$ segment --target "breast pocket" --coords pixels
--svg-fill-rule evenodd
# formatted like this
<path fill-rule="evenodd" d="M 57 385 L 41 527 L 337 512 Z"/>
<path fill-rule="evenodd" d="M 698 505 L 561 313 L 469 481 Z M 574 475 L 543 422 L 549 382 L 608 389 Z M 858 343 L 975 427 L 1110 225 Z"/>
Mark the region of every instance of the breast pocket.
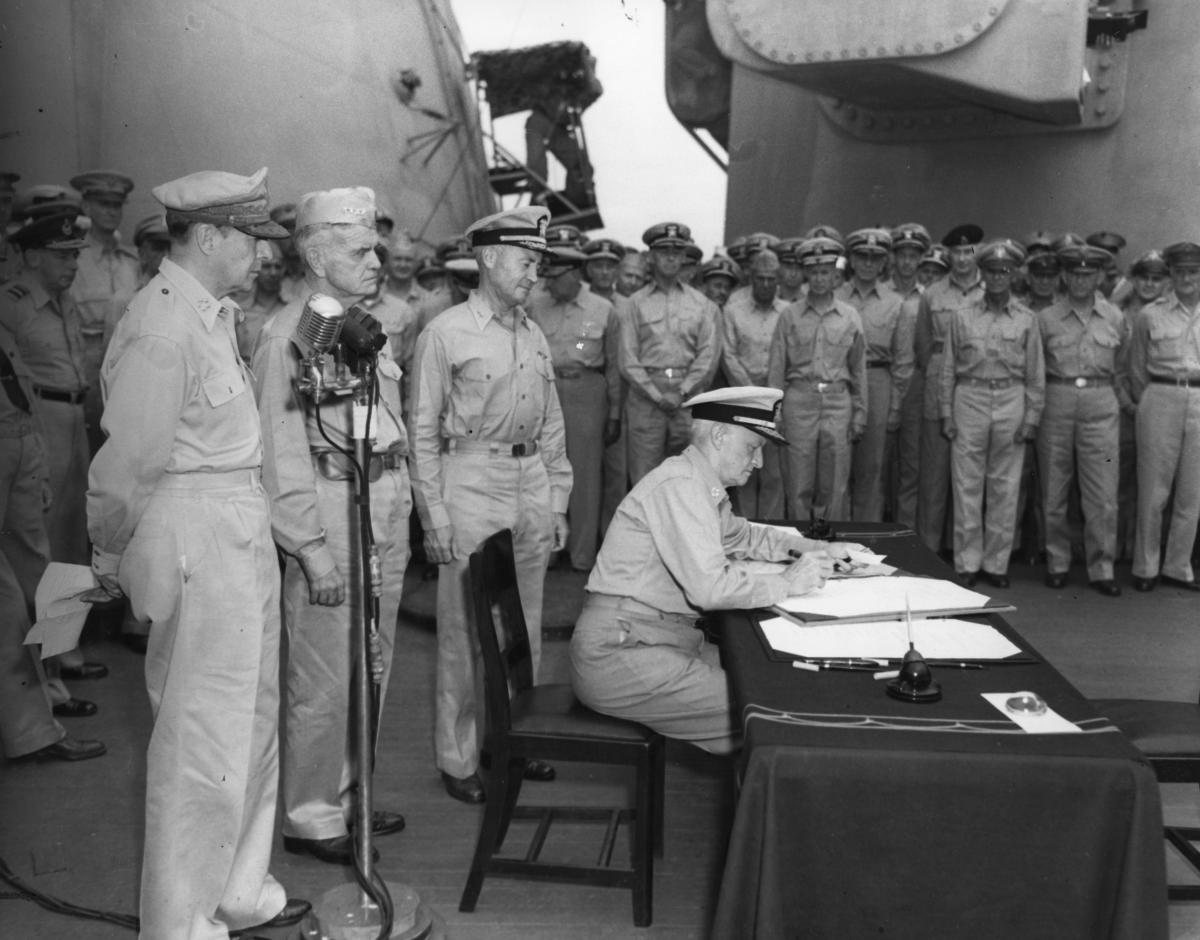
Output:
<path fill-rule="evenodd" d="M 1160 364 L 1171 366 L 1180 365 L 1184 357 L 1185 328 L 1172 324 L 1155 324 L 1150 327 L 1149 342 L 1152 360 Z"/>
<path fill-rule="evenodd" d="M 661 338 L 665 331 L 665 309 L 651 311 L 640 311 L 636 319 L 636 327 L 639 343 L 643 344 Z"/>
<path fill-rule="evenodd" d="M 789 325 L 787 332 L 787 349 L 789 365 L 807 365 L 812 362 L 817 338 L 817 330 L 815 324 L 803 323 Z"/>
<path fill-rule="evenodd" d="M 230 370 L 213 373 L 202 382 L 205 396 L 212 408 L 219 408 L 234 400 L 244 392 L 246 388 L 245 378 L 241 371 Z"/>
<path fill-rule="evenodd" d="M 573 343 L 576 358 L 589 365 L 596 364 L 602 359 L 603 351 L 603 329 L 600 324 L 588 321 L 578 327 Z"/>
<path fill-rule="evenodd" d="M 999 329 L 997 346 L 1000 359 L 1009 367 L 1018 372 L 1023 372 L 1025 361 L 1025 349 L 1027 333 L 1027 328 L 1019 324 L 1006 324 Z"/>

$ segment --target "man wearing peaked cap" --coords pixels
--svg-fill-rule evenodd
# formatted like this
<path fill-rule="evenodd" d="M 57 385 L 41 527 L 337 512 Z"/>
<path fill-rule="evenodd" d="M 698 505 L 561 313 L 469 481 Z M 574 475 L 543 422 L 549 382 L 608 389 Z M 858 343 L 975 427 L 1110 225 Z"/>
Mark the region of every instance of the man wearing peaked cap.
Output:
<path fill-rule="evenodd" d="M 243 284 L 256 268 L 258 238 L 287 235 L 268 215 L 266 168 L 249 177 L 217 171 L 198 172 L 154 188 L 153 195 L 164 206 L 173 246 L 155 278 L 135 296 L 113 334 L 100 374 L 106 402 L 103 425 L 108 437 L 90 466 L 88 499 L 93 571 L 109 596 L 127 595 L 135 618 L 150 622 L 145 678 L 155 717 L 147 754 L 147 796 L 140 912 L 142 936 L 171 940 L 210 936 L 253 925 L 295 923 L 309 908 L 306 902 L 292 902 L 269 872 L 278 780 L 279 572 L 267 498 L 261 484 L 262 435 L 249 374 L 236 351 L 233 310 L 219 300 Z"/>
<path fill-rule="evenodd" d="M 694 396 L 684 405 L 693 413 L 689 446 L 644 476 L 622 503 L 610 527 L 586 587 L 587 597 L 572 637 L 570 653 L 571 683 L 580 701 L 599 712 L 635 721 L 716 754 L 727 754 L 739 747 L 738 721 L 731 712 L 728 683 L 715 648 L 706 643 L 696 623 L 705 611 L 771 605 L 788 596 L 818 589 L 832 573 L 832 561 L 861 546 L 845 543 L 822 543 L 749 522 L 733 513 L 726 489 L 744 484 L 767 448 L 783 442 L 776 421 L 781 392 L 774 387 L 730 387 Z M 760 574 L 740 560 L 781 561 L 778 573 Z"/>
<path fill-rule="evenodd" d="M 684 260 L 680 270 L 680 282 L 694 287 L 699 276 L 699 267 L 704 255 L 701 248 L 693 242 L 688 242 L 683 248 Z"/>
<path fill-rule="evenodd" d="M 1193 591 L 1200 590 L 1190 559 L 1200 516 L 1200 369 L 1200 340 L 1194 327 L 1200 303 L 1200 245 L 1187 241 L 1170 245 L 1162 251 L 1170 273 L 1172 289 L 1141 309 L 1133 323 L 1129 360 L 1131 394 L 1136 403 L 1137 487 L 1137 521 L 1132 582 L 1138 591 L 1151 591 L 1159 582 Z M 1173 491 L 1174 496 L 1167 524 L 1166 550 L 1161 552 L 1164 512 Z"/>
<path fill-rule="evenodd" d="M 902 300 L 917 299 L 920 293 L 920 287 L 917 277 L 917 270 L 922 258 L 931 245 L 931 239 L 926 229 L 917 223 L 906 223 L 892 229 L 890 233 L 892 254 L 890 275 L 886 283 L 901 296 Z"/>
<path fill-rule="evenodd" d="M 1126 239 L 1118 233 L 1106 231 L 1100 231 L 1088 235 L 1085 240 L 1088 245 L 1096 247 L 1108 252 L 1109 258 L 1100 281 L 1099 288 L 1106 298 L 1119 306 L 1132 289 L 1132 285 L 1122 274 L 1120 264 L 1120 255 L 1126 246 Z"/>
<path fill-rule="evenodd" d="M 1046 250 L 1030 254 L 1026 261 L 1026 290 L 1022 297 L 1023 302 L 1035 313 L 1053 304 L 1058 297 L 1061 279 L 1062 263 L 1057 253 Z"/>
<path fill-rule="evenodd" d="M 82 200 L 79 194 L 69 187 L 61 184 L 37 184 L 23 189 L 15 195 L 13 206 L 13 220 L 20 222 L 27 220 L 34 213 L 55 212 L 71 210 L 82 214 Z"/>
<path fill-rule="evenodd" d="M 807 231 L 804 236 L 805 240 L 820 238 L 830 239 L 840 244 L 844 244 L 844 239 L 839 230 L 832 226 L 827 224 L 818 224 Z"/>
<path fill-rule="evenodd" d="M 546 237 L 548 247 L 556 247 L 560 248 L 567 247 L 581 251 L 586 240 L 582 232 L 576 226 L 568 224 L 555 224 L 547 226 Z"/>
<path fill-rule="evenodd" d="M 140 220 L 135 227 L 133 241 L 139 260 L 139 278 L 138 289 L 145 285 L 157 272 L 162 260 L 170 249 L 170 239 L 164 213 L 156 213 Z"/>
<path fill-rule="evenodd" d="M 777 252 L 780 264 L 778 295 L 783 301 L 790 302 L 798 299 L 804 290 L 804 280 L 803 269 L 800 262 L 800 246 L 804 240 L 801 236 L 781 239 Z"/>
<path fill-rule="evenodd" d="M 525 306 L 547 249 L 545 234 L 548 211 L 539 207 L 525 207 L 491 215 L 468 228 L 480 274 L 479 288 L 464 302 L 438 315 L 419 337 L 414 364 L 410 468 L 428 559 L 441 566 L 437 590 L 438 646 L 434 739 L 436 763 L 448 795 L 467 803 L 481 803 L 486 796 L 478 773 L 480 704 L 476 699 L 476 645 L 470 634 L 466 574 L 469 555 L 499 528 L 512 528 L 518 585 L 529 633 L 535 677 L 539 663 L 544 577 L 550 553 L 564 548 L 568 534 L 566 515 L 573 474 L 566 456 L 564 420 L 555 386 L 551 350 L 542 332 L 526 313 Z M 547 781 L 555 775 L 549 764 L 530 762 L 525 777 Z"/>
<path fill-rule="evenodd" d="M 922 286 L 922 291 L 949 274 L 950 268 L 949 255 L 947 250 L 944 246 L 937 244 L 930 247 L 924 254 L 918 267 L 918 280 Z"/>
<path fill-rule="evenodd" d="M 924 387 L 923 413 L 920 440 L 920 481 L 918 489 L 916 526 L 919 537 L 932 551 L 941 551 L 946 542 L 947 512 L 950 502 L 950 443 L 941 433 L 941 376 L 944 351 L 951 319 L 957 310 L 967 307 L 982 298 L 983 286 L 976 260 L 976 247 L 982 239 L 982 230 L 976 225 L 968 223 L 952 228 L 943 241 L 949 263 L 949 276 L 927 287 L 919 300 L 914 342 L 915 368 L 923 375 Z"/>
<path fill-rule="evenodd" d="M 622 328 L 621 370 L 629 385 L 625 419 L 629 441 L 629 478 L 634 484 L 666 457 L 679 452 L 686 446 L 690 416 L 681 406 L 684 399 L 707 388 L 719 366 L 720 342 L 719 310 L 699 291 L 682 281 L 680 276 L 691 231 L 684 225 L 668 221 L 648 228 L 642 239 L 650 247 L 651 282 L 630 297 L 630 315 Z"/>
<path fill-rule="evenodd" d="M 611 301 L 617 295 L 616 282 L 619 264 L 625 253 L 623 246 L 612 239 L 602 238 L 588 241 L 583 244 L 581 249 L 587 258 L 584 270 L 585 277 L 592 292 L 598 296 Z"/>
<path fill-rule="evenodd" d="M 702 293 L 723 310 L 740 278 L 740 269 L 732 259 L 724 257 L 715 257 L 701 266 Z"/>
<path fill-rule="evenodd" d="M 19 174 L 7 171 L 0 171 L 0 285 L 16 276 L 20 270 L 20 252 L 5 239 L 9 224 L 13 217 L 15 194 L 15 184 L 20 178 Z"/>
<path fill-rule="evenodd" d="M 354 450 L 352 396 L 331 395 L 319 400 L 297 389 L 306 368 L 298 330 L 307 301 L 294 301 L 276 313 L 259 336 L 252 368 L 263 437 L 263 484 L 270 500 L 273 540 L 287 555 L 282 584 L 283 615 L 289 651 L 285 677 L 285 735 L 281 746 L 284 848 L 336 864 L 353 864 L 353 848 L 349 832 L 355 809 L 350 707 L 355 652 L 350 642 L 361 598 L 346 586 L 356 575 L 359 542 L 354 519 L 355 473 L 341 452 Z M 378 621 L 382 658 L 379 700 L 386 701 L 404 573 L 409 559 L 408 520 L 412 506 L 407 465 L 408 441 L 401 410 L 401 376 L 390 341 L 377 354 L 369 466 L 372 524 L 382 576 Z M 320 294 L 349 309 L 375 290 L 379 268 L 374 191 L 358 186 L 307 193 L 298 202 L 294 237 L 306 269 L 305 296 Z M 396 813 L 376 811 L 372 828 L 377 836 L 401 830 L 405 820 Z M 319 362 L 326 382 L 332 384 L 337 373 L 333 355 L 326 353 Z"/>

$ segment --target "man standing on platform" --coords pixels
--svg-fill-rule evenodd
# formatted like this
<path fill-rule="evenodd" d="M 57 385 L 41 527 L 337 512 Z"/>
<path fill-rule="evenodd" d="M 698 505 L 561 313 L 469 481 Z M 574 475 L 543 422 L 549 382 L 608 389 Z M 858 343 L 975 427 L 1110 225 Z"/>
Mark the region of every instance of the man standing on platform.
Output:
<path fill-rule="evenodd" d="M 974 586 L 980 576 L 996 587 L 1009 587 L 1007 569 L 1014 539 L 1019 484 L 1026 442 L 1035 437 L 1043 409 L 1045 388 L 1043 351 L 1037 316 L 1010 295 L 1012 276 L 1025 259 L 1023 249 L 1011 240 L 991 242 L 978 252 L 978 265 L 983 274 L 984 296 L 950 315 L 942 369 L 940 403 L 945 438 L 952 442 L 951 478 L 953 491 L 955 567 L 966 587 Z"/>
<path fill-rule="evenodd" d="M 866 228 L 850 233 L 846 245 L 850 259 L 851 277 L 837 292 L 837 296 L 857 310 L 861 319 L 867 349 L 866 424 L 862 437 L 854 444 L 851 467 L 851 516 L 855 521 L 880 522 L 884 517 L 884 460 L 888 447 L 900 425 L 901 407 L 913 370 L 913 321 L 902 316 L 902 298 L 879 280 L 892 247 L 890 232 L 880 229 Z"/>
<path fill-rule="evenodd" d="M 528 629 L 535 677 L 540 660 L 543 587 L 550 552 L 565 548 L 568 532 L 566 515 L 572 479 L 549 345 L 524 309 L 546 247 L 547 209 L 522 207 L 479 219 L 468 230 L 481 281 L 465 302 L 440 313 L 421 334 L 417 344 L 411 424 L 411 475 L 429 560 L 439 565 L 437 612 L 438 650 L 434 739 L 437 765 L 449 796 L 468 803 L 481 803 L 486 796 L 476 771 L 479 763 L 476 643 L 469 630 L 467 571 L 469 555 L 497 530 L 511 528 L 518 585 Z M 526 779 L 552 780 L 554 768 L 540 762 L 527 762 Z"/>
<path fill-rule="evenodd" d="M 282 587 L 284 624 L 288 640 L 285 698 L 286 732 L 283 744 L 284 846 L 334 864 L 352 865 L 354 852 L 348 826 L 354 815 L 354 782 L 369 769 L 356 766 L 352 735 L 351 692 L 362 596 L 346 586 L 358 576 L 361 544 L 357 524 L 355 471 L 344 451 L 354 452 L 352 396 L 333 392 L 316 402 L 296 385 L 306 369 L 296 331 L 308 297 L 319 292 L 348 308 L 374 289 L 380 264 L 374 250 L 376 242 L 374 193 L 365 186 L 308 193 L 298 203 L 294 238 L 306 271 L 304 297 L 285 306 L 261 334 L 252 364 L 263 435 L 263 480 L 270 502 L 274 540 L 287 555 Z M 378 626 L 381 648 L 380 701 L 385 700 L 393 657 L 395 629 L 409 553 L 408 521 L 412 506 L 406 462 L 407 437 L 400 411 L 400 371 L 385 348 L 376 357 L 377 388 L 370 434 L 372 455 L 367 468 L 372 526 L 382 577 Z M 405 820 L 398 813 L 374 812 L 373 834 L 400 832 Z M 332 384 L 336 371 L 332 354 L 322 358 L 323 380 Z"/>
<path fill-rule="evenodd" d="M 773 251 L 766 249 L 754 254 L 749 263 L 750 290 L 730 298 L 723 312 L 723 345 L 722 359 L 725 376 L 731 386 L 766 386 L 772 339 L 779 319 L 788 304 L 777 297 L 780 263 Z M 755 468 L 746 482 L 738 487 L 736 494 L 739 515 L 753 519 L 782 519 L 784 515 L 783 452 L 779 447 L 763 448 L 760 467 Z"/>
<path fill-rule="evenodd" d="M 838 260 L 842 257 L 842 243 L 826 237 L 814 237 L 803 242 L 801 257 L 809 287 L 802 299 L 787 306 L 781 315 L 772 340 L 768 369 L 768 385 L 784 390 L 782 420 L 788 448 L 785 464 L 785 492 L 788 516 L 801 521 L 847 519 L 851 444 L 861 438 L 866 425 L 866 348 L 861 319 L 853 307 L 834 296 Z"/>
<path fill-rule="evenodd" d="M 652 281 L 630 298 L 631 314 L 623 325 L 620 366 L 629 386 L 625 417 L 629 444 L 629 478 L 634 484 L 666 457 L 680 452 L 687 445 L 690 416 L 681 406 L 684 399 L 707 388 L 720 361 L 719 310 L 702 293 L 678 280 L 691 234 L 686 225 L 670 222 L 651 226 L 642 236 L 650 250 Z"/>
<path fill-rule="evenodd" d="M 232 929 L 294 925 L 311 909 L 307 902 L 290 900 L 268 871 L 275 823 L 278 778 L 279 572 L 266 494 L 261 483 L 262 439 L 248 372 L 236 350 L 233 310 L 218 301 L 248 279 L 256 267 L 258 240 L 287 234 L 268 217 L 265 167 L 249 178 L 216 170 L 195 173 L 154 188 L 154 196 L 165 208 L 173 246 L 158 275 L 134 297 L 110 344 L 101 375 L 106 404 L 103 425 L 108 437 L 91 465 L 88 505 L 94 572 L 110 596 L 128 595 L 135 618 L 151 622 L 145 676 L 154 720 L 147 756 L 145 841 L 140 908 L 140 936 L 146 940 L 222 940 Z"/>
<path fill-rule="evenodd" d="M 1121 592 L 1112 575 L 1116 551 L 1119 462 L 1119 416 L 1127 393 L 1125 377 L 1125 329 L 1123 315 L 1097 292 L 1100 277 L 1111 257 L 1105 250 L 1091 246 L 1066 249 L 1061 256 L 1067 288 L 1067 296 L 1038 313 L 1044 348 L 1046 383 L 1045 406 L 1037 437 L 1037 453 L 1046 522 L 1047 587 L 1064 588 L 1071 559 L 1071 527 L 1067 517 L 1072 486 L 1078 481 L 1084 527 L 1083 534 L 1088 583 L 1103 596 L 1118 596 Z"/>
<path fill-rule="evenodd" d="M 568 510 L 570 530 L 566 549 L 572 569 L 589 572 L 599 548 L 603 450 L 620 436 L 621 379 L 618 367 L 619 325 L 611 303 L 590 292 L 582 283 L 581 268 L 587 256 L 570 244 L 554 239 L 556 228 L 546 234 L 552 251 L 542 263 L 542 282 L 531 291 L 527 315 L 541 328 L 551 351 L 558 396 L 565 424 L 567 457 L 574 475 Z"/>
<path fill-rule="evenodd" d="M 947 507 L 950 501 L 950 442 L 942 433 L 942 411 L 950 403 L 941 401 L 944 352 L 950 321 L 956 312 L 981 300 L 984 290 L 975 255 L 984 233 L 977 225 L 965 224 L 953 228 L 942 241 L 949 254 L 950 272 L 948 277 L 929 285 L 921 297 L 915 329 L 915 366 L 925 376 L 923 419 L 920 442 L 920 484 L 918 490 L 917 533 L 931 551 L 940 552 L 943 546 Z"/>

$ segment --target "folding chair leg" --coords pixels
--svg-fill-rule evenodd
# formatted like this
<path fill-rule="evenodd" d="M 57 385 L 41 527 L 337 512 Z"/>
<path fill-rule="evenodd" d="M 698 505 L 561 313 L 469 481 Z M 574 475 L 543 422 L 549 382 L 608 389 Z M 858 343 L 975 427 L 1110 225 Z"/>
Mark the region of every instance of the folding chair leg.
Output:
<path fill-rule="evenodd" d="M 463 912 L 471 912 L 475 910 L 489 861 L 498 849 L 509 822 L 515 797 L 510 801 L 507 796 L 511 786 L 511 763 L 507 761 L 495 761 L 488 779 L 487 792 L 483 818 L 468 878 L 460 901 L 459 910 Z M 518 776 L 516 789 L 520 790 Z"/>
<path fill-rule="evenodd" d="M 636 816 L 634 823 L 632 854 L 632 867 L 634 871 L 634 881 L 632 897 L 634 925 L 640 927 L 650 926 L 652 918 L 653 867 L 655 834 L 657 826 L 655 819 L 655 805 L 657 797 L 655 777 L 656 763 L 651 747 L 637 766 L 636 795 Z"/>
<path fill-rule="evenodd" d="M 506 784 L 503 789 L 503 805 L 501 809 L 501 820 L 493 851 L 499 851 L 503 845 L 522 787 L 525 761 L 519 758 L 509 759 L 506 765 Z M 488 798 L 490 803 L 491 796 L 489 792 Z"/>
<path fill-rule="evenodd" d="M 665 802 L 665 744 L 663 738 L 659 737 L 651 742 L 652 756 L 652 769 L 654 789 L 654 854 L 662 859 L 664 850 Z"/>

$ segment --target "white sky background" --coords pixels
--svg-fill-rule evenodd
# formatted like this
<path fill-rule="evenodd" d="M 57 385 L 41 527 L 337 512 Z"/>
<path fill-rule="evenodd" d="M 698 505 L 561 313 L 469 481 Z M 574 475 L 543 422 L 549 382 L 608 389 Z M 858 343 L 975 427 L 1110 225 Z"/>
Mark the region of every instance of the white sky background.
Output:
<path fill-rule="evenodd" d="M 675 221 L 687 224 L 707 257 L 717 245 L 723 244 L 725 175 L 668 111 L 664 88 L 664 0 L 451 0 L 469 52 L 515 48 L 562 40 L 583 41 L 597 60 L 597 73 L 605 92 L 584 114 L 583 123 L 593 167 L 598 201 L 606 228 L 597 232 L 641 248 L 641 232 L 656 222 Z M 517 156 L 523 158 L 526 112 L 497 120 L 495 128 L 498 141 Z M 551 182 L 561 186 L 562 175 L 551 155 Z"/>

